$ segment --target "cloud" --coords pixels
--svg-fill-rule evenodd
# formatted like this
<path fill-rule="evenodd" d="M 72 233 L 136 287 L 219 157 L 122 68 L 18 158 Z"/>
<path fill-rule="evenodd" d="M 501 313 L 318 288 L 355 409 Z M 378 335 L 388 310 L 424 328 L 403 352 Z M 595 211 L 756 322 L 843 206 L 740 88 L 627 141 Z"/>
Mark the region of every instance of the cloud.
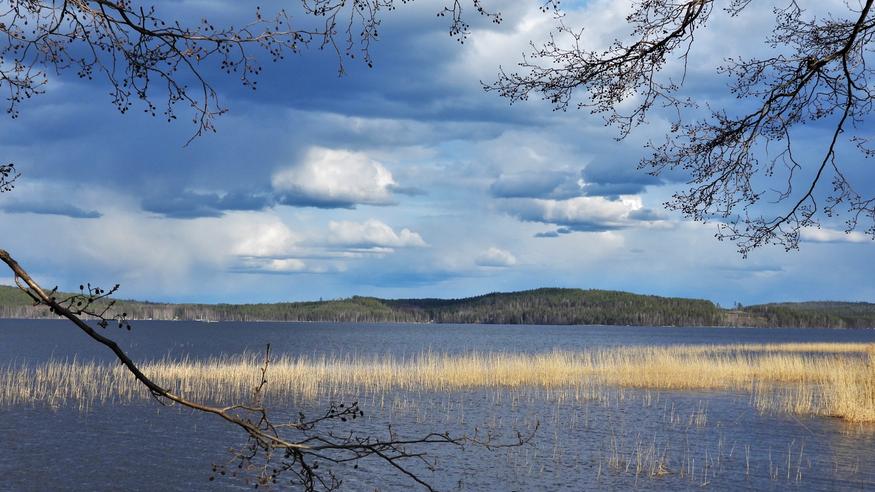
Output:
<path fill-rule="evenodd" d="M 237 223 L 234 232 L 236 239 L 231 249 L 231 254 L 244 257 L 278 257 L 291 255 L 297 249 L 299 238 L 286 225 L 277 219 L 264 222 L 251 221 L 250 223 Z"/>
<path fill-rule="evenodd" d="M 665 180 L 650 175 L 629 165 L 616 163 L 606 164 L 590 163 L 578 173 L 563 171 L 527 171 L 512 173 L 503 173 L 490 187 L 491 196 L 498 198 L 532 198 L 567 199 L 582 196 L 601 196 L 614 198 L 626 195 L 636 195 L 644 192 L 647 186 L 663 184 Z"/>
<path fill-rule="evenodd" d="M 553 198 L 557 199 L 568 198 L 581 195 L 583 191 L 582 185 L 583 183 L 579 176 L 573 173 L 554 171 L 547 171 L 543 172 L 522 172 L 503 174 L 489 187 L 492 196 L 500 198 Z"/>
<path fill-rule="evenodd" d="M 409 288 L 439 285 L 453 279 L 468 277 L 464 272 L 440 269 L 426 270 L 403 268 L 401 269 L 381 270 L 362 272 L 356 276 L 352 276 L 355 282 L 365 285 L 370 285 L 380 287 Z"/>
<path fill-rule="evenodd" d="M 841 230 L 827 228 L 807 227 L 800 230 L 800 238 L 802 241 L 818 243 L 860 243 L 873 242 L 873 237 L 859 231 L 852 231 L 848 233 Z"/>
<path fill-rule="evenodd" d="M 762 264 L 749 264 L 744 264 L 728 265 L 717 265 L 713 267 L 715 270 L 731 272 L 765 273 L 781 273 L 786 272 L 784 268 L 778 265 Z"/>
<path fill-rule="evenodd" d="M 0 207 L 0 210 L 9 213 L 28 213 L 44 215 L 56 215 L 79 219 L 96 219 L 102 217 L 101 213 L 95 210 L 86 210 L 71 204 L 53 203 L 41 203 L 13 202 Z"/>
<path fill-rule="evenodd" d="M 399 188 L 390 171 L 381 164 L 363 153 L 315 147 L 308 150 L 302 161 L 296 165 L 279 170 L 272 177 L 271 181 L 278 204 L 324 208 L 354 208 L 357 204 L 380 205 L 393 205 L 392 190 Z"/>
<path fill-rule="evenodd" d="M 328 244 L 353 249 L 384 250 L 388 248 L 388 252 L 395 248 L 423 247 L 428 245 L 419 234 L 406 228 L 397 233 L 388 225 L 375 219 L 370 219 L 362 223 L 349 221 L 330 221 L 329 226 L 329 236 L 327 240 Z"/>
<path fill-rule="evenodd" d="M 346 268 L 341 264 L 309 263 L 297 258 L 242 258 L 228 270 L 233 273 L 272 274 L 283 275 L 311 273 L 321 274 L 342 272 Z"/>
<path fill-rule="evenodd" d="M 654 212 L 644 208 L 640 197 L 624 197 L 612 200 L 602 197 L 590 197 L 586 196 L 564 200 L 542 199 L 504 199 L 498 208 L 523 221 L 551 224 L 558 226 L 556 234 L 565 234 L 573 231 L 586 232 L 603 232 L 631 227 L 637 223 L 657 220 L 658 215 Z M 551 234 L 537 237 L 556 237 Z"/>
<path fill-rule="evenodd" d="M 669 127 L 656 107 L 649 122 L 623 141 L 614 141 L 615 131 L 587 111 L 554 112 L 538 97 L 512 106 L 496 95 L 483 93 L 479 81 L 494 81 L 499 65 L 512 69 L 531 41 L 544 42 L 553 24 L 552 15 L 539 13 L 535 3 L 498 0 L 505 21 L 497 27 L 472 15 L 472 33 L 462 48 L 446 34 L 446 23 L 433 17 L 442 4 L 431 0 L 385 15 L 374 70 L 353 61 L 346 77 L 336 77 L 337 59 L 313 49 L 287 63 L 267 64 L 256 94 L 242 87 L 233 76 L 213 80 L 231 112 L 217 120 L 218 132 L 182 147 L 194 129 L 187 123 L 168 124 L 138 112 L 117 115 L 102 84 L 69 78 L 28 105 L 18 120 L 0 119 L 0 141 L 5 159 L 22 166 L 21 188 L 0 197 L 0 206 L 54 215 L 3 214 L 0 235 L 31 269 L 50 284 L 76 285 L 84 279 L 123 283 L 125 295 L 153 299 L 230 302 L 270 301 L 359 294 L 454 297 L 468 293 L 556 285 L 612 288 L 735 299 L 848 297 L 872 298 L 873 267 L 865 248 L 837 241 L 862 242 L 860 236 L 811 230 L 802 240 L 834 242 L 791 254 L 763 251 L 764 263 L 786 266 L 786 272 L 751 282 L 751 274 L 716 268 L 738 260 L 732 245 L 713 242 L 713 224 L 659 229 L 659 214 L 642 206 L 667 200 L 683 173 L 666 170 L 658 179 L 634 168 L 649 140 L 659 143 Z M 691 96 L 709 101 L 730 96 L 712 70 L 725 54 L 725 40 L 768 30 L 759 9 L 743 18 L 722 20 L 703 32 L 695 48 L 702 64 L 689 69 Z M 569 5 L 568 26 L 586 27 L 584 45 L 602 49 L 624 32 L 629 3 L 599 0 Z M 507 247 L 518 260 L 513 269 L 477 266 L 501 263 L 492 246 Z M 219 9 L 236 26 L 252 13 Z M 27 195 L 26 184 L 42 180 L 57 184 Z M 379 222 L 372 206 L 397 203 L 402 206 L 380 209 Z M 201 8 L 179 4 L 198 19 Z M 622 202 L 641 194 L 641 204 Z M 428 198 L 408 199 L 424 190 Z M 862 286 L 848 295 L 847 284 Z"/>
<path fill-rule="evenodd" d="M 552 238 L 559 237 L 563 235 L 571 234 L 575 232 L 587 232 L 580 229 L 574 229 L 567 227 L 558 227 L 557 229 L 550 231 L 539 232 L 534 234 L 533 237 L 538 238 Z M 608 232 L 616 229 L 610 229 L 607 231 L 587 231 L 590 232 Z"/>
<path fill-rule="evenodd" d="M 653 222 L 663 220 L 666 218 L 665 214 L 653 209 L 644 208 L 640 208 L 631 211 L 628 215 L 628 218 L 631 220 L 645 222 Z"/>
<path fill-rule="evenodd" d="M 356 152 L 315 147 L 308 150 L 298 164 L 275 171 L 271 178 L 271 189 L 266 191 L 238 192 L 181 190 L 147 194 L 140 202 L 143 210 L 170 218 L 187 219 L 206 217 L 220 217 L 230 211 L 257 211 L 281 205 L 332 209 L 337 208 L 354 209 L 358 204 L 375 205 L 395 205 L 393 194 L 416 196 L 427 194 L 418 187 L 398 185 L 391 173 L 384 165 L 361 152 Z"/>
<path fill-rule="evenodd" d="M 256 258 L 254 259 L 246 259 L 234 271 L 244 272 L 279 273 L 299 273 L 304 272 L 308 269 L 306 263 L 299 259 L 292 258 L 278 259 L 266 259 Z"/>
<path fill-rule="evenodd" d="M 362 262 L 368 259 L 381 258 L 401 248 L 408 249 L 428 246 L 419 234 L 406 228 L 396 232 L 388 225 L 376 219 L 369 219 L 363 222 L 345 221 L 330 221 L 328 231 L 297 234 L 276 218 L 267 222 L 263 221 L 249 226 L 238 226 L 235 231 L 236 241 L 230 253 L 235 257 L 227 271 L 235 273 L 264 274 L 333 274 L 345 272 L 351 266 L 357 264 L 359 269 L 363 267 Z"/>
<path fill-rule="evenodd" d="M 218 193 L 184 190 L 177 193 L 167 193 L 151 195 L 142 199 L 141 208 L 145 211 L 171 218 L 187 219 L 203 217 L 219 217 L 230 211 L 256 211 L 272 206 L 274 200 L 269 193 Z"/>
<path fill-rule="evenodd" d="M 515 256 L 509 252 L 495 247 L 490 247 L 476 257 L 475 262 L 478 266 L 493 267 L 509 267 L 517 264 L 517 260 Z"/>
<path fill-rule="evenodd" d="M 588 196 L 606 196 L 615 197 L 623 195 L 633 195 L 643 193 L 647 186 L 661 185 L 665 182 L 667 176 L 657 177 L 648 174 L 643 170 L 639 170 L 636 165 L 622 161 L 618 162 L 607 159 L 602 159 L 590 163 L 581 170 L 581 186 L 583 193 Z"/>
<path fill-rule="evenodd" d="M 364 222 L 342 221 L 330 221 L 328 231 L 297 233 L 276 217 L 268 219 L 253 215 L 250 223 L 238 222 L 234 229 L 232 246 L 229 253 L 233 258 L 229 271 L 243 273 L 289 274 L 296 273 L 334 273 L 346 271 L 348 261 L 360 261 L 393 253 L 398 248 L 412 248 L 428 246 L 419 234 L 406 228 L 397 232 L 381 221 L 370 219 Z"/>
<path fill-rule="evenodd" d="M 28 214 L 62 216 L 77 219 L 100 219 L 104 214 L 94 209 L 95 205 L 101 205 L 105 204 L 106 191 L 95 187 L 88 188 L 54 180 L 34 180 L 25 174 L 16 184 L 16 188 L 11 192 L 0 194 L 0 211 L 12 214 Z"/>

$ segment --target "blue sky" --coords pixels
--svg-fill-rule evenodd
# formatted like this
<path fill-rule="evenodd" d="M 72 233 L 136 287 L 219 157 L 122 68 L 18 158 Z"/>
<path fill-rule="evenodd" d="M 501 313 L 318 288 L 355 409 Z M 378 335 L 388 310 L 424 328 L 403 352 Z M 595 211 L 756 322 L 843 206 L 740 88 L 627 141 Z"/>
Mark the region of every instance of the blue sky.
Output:
<path fill-rule="evenodd" d="M 588 111 L 553 112 L 545 102 L 534 100 L 514 105 L 481 89 L 480 82 L 494 80 L 499 66 L 513 67 L 530 40 L 544 40 L 554 21 L 538 11 L 538 2 L 494 1 L 505 20 L 498 26 L 472 17 L 472 32 L 463 46 L 448 36 L 446 20 L 435 17 L 440 2 L 423 1 L 386 14 L 380 40 L 372 49 L 374 68 L 348 61 L 346 76 L 337 77 L 337 59 L 315 49 L 266 66 L 255 93 L 243 88 L 231 77 L 212 78 L 229 113 L 217 119 L 218 132 L 184 145 L 195 129 L 183 118 L 173 123 L 136 113 L 121 116 L 113 107 L 105 84 L 79 81 L 74 75 L 52 76 L 46 94 L 27 102 L 19 119 L 0 118 L 0 148 L 5 161 L 14 161 L 24 174 L 14 192 L 0 195 L 1 244 L 45 284 L 71 289 L 83 282 L 121 284 L 123 297 L 165 301 L 264 302 L 370 295 L 385 297 L 453 297 L 548 286 L 599 288 L 712 299 L 722 304 L 825 299 L 875 301 L 875 243 L 860 233 L 842 234 L 840 220 L 804 234 L 800 252 L 769 246 L 741 259 L 733 244 L 714 240 L 715 224 L 692 224 L 661 206 L 685 181 L 679 172 L 655 178 L 635 169 L 645 141 L 664 135 L 668 121 L 657 112 L 624 141 Z M 718 17 L 697 42 L 690 71 L 691 95 L 702 101 L 726 105 L 726 77 L 714 74 L 732 38 L 739 54 L 761 53 L 769 16 L 753 9 L 739 18 Z M 587 39 L 597 46 L 623 32 L 623 2 L 594 1 L 570 5 L 566 22 L 587 27 Z M 237 19 L 233 2 L 159 2 L 168 15 L 205 9 L 222 18 Z M 873 188 L 871 163 L 850 150 L 840 155 L 863 187 Z M 806 145 L 815 150 L 829 129 L 805 128 Z"/>

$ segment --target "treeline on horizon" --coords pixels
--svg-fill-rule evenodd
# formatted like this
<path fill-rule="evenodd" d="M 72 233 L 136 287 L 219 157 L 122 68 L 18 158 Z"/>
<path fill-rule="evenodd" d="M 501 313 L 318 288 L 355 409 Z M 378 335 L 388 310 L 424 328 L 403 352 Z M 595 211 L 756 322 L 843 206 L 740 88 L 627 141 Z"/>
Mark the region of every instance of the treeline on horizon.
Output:
<path fill-rule="evenodd" d="M 662 297 L 615 291 L 556 288 L 543 288 L 529 291 L 490 294 L 462 299 L 403 299 L 391 300 L 357 296 L 339 300 L 260 304 L 169 304 L 119 300 L 113 311 L 127 313 L 129 319 L 231 321 L 382 322 L 523 324 L 686 326 L 816 327 L 837 328 L 875 328 L 875 303 L 820 302 L 768 304 L 724 309 L 707 300 Z M 0 318 L 56 318 L 44 306 L 34 306 L 24 294 L 12 287 L 0 287 Z"/>

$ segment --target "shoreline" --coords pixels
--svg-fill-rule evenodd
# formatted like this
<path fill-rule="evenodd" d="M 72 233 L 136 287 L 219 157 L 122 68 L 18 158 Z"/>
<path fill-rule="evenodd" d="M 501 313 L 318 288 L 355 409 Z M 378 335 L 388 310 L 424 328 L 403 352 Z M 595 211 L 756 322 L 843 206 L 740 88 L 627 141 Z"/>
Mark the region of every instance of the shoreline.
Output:
<path fill-rule="evenodd" d="M 660 325 L 600 324 L 571 324 L 549 323 L 475 323 L 451 322 L 389 321 L 360 321 L 306 320 L 272 320 L 268 319 L 248 320 L 209 320 L 187 319 L 147 319 L 127 318 L 131 323 L 148 322 L 186 322 L 208 324 L 225 323 L 258 323 L 356 325 L 434 325 L 457 326 L 523 326 L 534 327 L 553 326 L 576 327 L 635 328 L 668 328 L 691 329 L 711 329 L 715 328 L 736 329 L 764 329 L 768 330 L 781 329 L 858 331 L 875 330 L 875 327 L 836 327 L 822 326 L 818 327 L 786 326 L 717 325 Z M 0 321 L 46 321 L 69 322 L 68 320 L 55 317 L 34 317 L 22 318 L 0 317 Z"/>

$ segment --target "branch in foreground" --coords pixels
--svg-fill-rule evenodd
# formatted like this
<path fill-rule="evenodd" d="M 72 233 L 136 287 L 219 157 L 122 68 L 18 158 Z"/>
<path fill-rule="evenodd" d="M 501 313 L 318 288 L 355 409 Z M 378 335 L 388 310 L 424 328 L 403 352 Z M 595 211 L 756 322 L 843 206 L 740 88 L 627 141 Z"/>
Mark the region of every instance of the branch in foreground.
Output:
<path fill-rule="evenodd" d="M 10 163 L 8 164 L 0 165 L 0 193 L 11 191 L 14 187 L 14 182 L 20 175 L 15 168 L 15 164 Z"/>
<path fill-rule="evenodd" d="M 270 349 L 268 345 L 259 383 L 254 390 L 252 402 L 219 407 L 189 400 L 166 389 L 146 376 L 116 342 L 102 335 L 80 317 L 83 313 L 98 317 L 98 325 L 105 328 L 107 324 L 106 312 L 90 312 L 74 306 L 77 295 L 58 302 L 53 295 L 55 289 L 47 292 L 4 250 L 0 249 L 0 258 L 13 272 L 17 286 L 33 300 L 35 305 L 44 305 L 60 316 L 68 319 L 95 341 L 109 348 L 124 366 L 150 393 L 161 404 L 177 404 L 196 411 L 215 415 L 245 432 L 248 442 L 237 454 L 238 468 L 256 472 L 256 484 L 276 484 L 284 473 L 291 475 L 290 482 L 301 486 L 306 490 L 333 490 L 340 486 L 341 480 L 331 471 L 319 467 L 319 463 L 342 464 L 356 462 L 365 458 L 377 458 L 428 490 L 435 490 L 410 468 L 408 462 L 414 461 L 432 468 L 426 454 L 418 448 L 425 445 L 449 445 L 461 447 L 467 444 L 481 445 L 488 449 L 522 445 L 530 442 L 537 428 L 529 435 L 517 434 L 517 440 L 507 444 L 493 444 L 490 439 L 483 441 L 476 437 L 453 437 L 446 433 L 433 433 L 414 439 L 402 439 L 390 430 L 388 438 L 384 440 L 359 435 L 352 431 L 339 435 L 331 432 L 317 433 L 317 426 L 327 421 L 351 422 L 364 415 L 358 405 L 332 404 L 323 416 L 309 420 L 301 413 L 296 421 L 277 423 L 271 420 L 267 409 L 263 404 L 263 393 L 268 381 L 266 376 L 270 360 Z M 88 286 L 88 291 L 91 298 L 104 296 L 116 291 L 118 285 L 108 292 Z M 224 475 L 224 466 L 214 466 L 214 470 Z"/>
<path fill-rule="evenodd" d="M 870 126 L 875 100 L 873 90 L 872 43 L 875 38 L 875 0 L 850 1 L 838 15 L 807 12 L 795 2 L 773 2 L 774 29 L 762 38 L 772 53 L 760 58 L 728 57 L 717 71 L 730 77 L 729 94 L 739 101 L 714 108 L 714 95 L 682 97 L 680 92 L 688 77 L 688 64 L 697 35 L 717 12 L 732 17 L 756 6 L 749 0 L 734 0 L 721 6 L 712 0 L 652 0 L 633 3 L 626 21 L 632 32 L 600 51 L 586 46 L 590 39 L 560 23 L 555 35 L 522 59 L 518 72 L 500 72 L 497 81 L 483 86 L 514 102 L 539 95 L 559 111 L 575 105 L 577 95 L 582 96 L 576 106 L 604 116 L 608 124 L 618 127 L 618 138 L 623 139 L 655 109 L 672 123 L 663 143 L 647 143 L 649 154 L 638 165 L 653 175 L 678 171 L 687 178 L 687 189 L 674 194 L 666 206 L 697 222 L 719 221 L 718 238 L 735 242 L 741 255 L 771 243 L 796 250 L 804 233 L 839 215 L 845 216 L 845 233 L 860 229 L 875 240 L 875 198 L 863 179 L 851 183 L 853 161 L 840 154 L 856 147 L 864 158 L 875 156 L 870 146 Z M 804 125 L 823 125 L 818 150 L 813 150 L 814 139 L 806 137 Z"/>
<path fill-rule="evenodd" d="M 6 94 L 6 112 L 16 118 L 22 103 L 45 92 L 51 75 L 71 71 L 84 80 L 102 79 L 109 86 L 112 102 L 121 113 L 127 113 L 138 103 L 146 113 L 155 116 L 159 112 L 169 121 L 176 119 L 179 105 L 189 112 L 196 129 L 192 138 L 215 131 L 214 118 L 226 112 L 212 78 L 217 71 L 238 79 L 244 88 L 255 90 L 265 61 L 277 62 L 299 53 L 309 47 L 329 52 L 336 57 L 339 75 L 345 73 L 345 61 L 357 58 L 372 67 L 371 44 L 379 39 L 383 15 L 410 0 L 301 0 L 270 15 L 256 6 L 250 21 L 238 25 L 214 23 L 206 18 L 193 18 L 204 9 L 193 10 L 186 18 L 184 6 L 178 18 L 168 16 L 169 7 L 145 6 L 130 0 L 28 1 L 0 2 L 0 91 Z M 463 2 L 479 15 L 497 23 L 501 22 L 501 14 L 485 9 L 482 0 L 447 0 L 437 16 L 450 18 L 449 34 L 463 43 L 470 29 L 463 16 Z M 556 0 L 546 0 L 545 5 L 553 4 Z"/>

